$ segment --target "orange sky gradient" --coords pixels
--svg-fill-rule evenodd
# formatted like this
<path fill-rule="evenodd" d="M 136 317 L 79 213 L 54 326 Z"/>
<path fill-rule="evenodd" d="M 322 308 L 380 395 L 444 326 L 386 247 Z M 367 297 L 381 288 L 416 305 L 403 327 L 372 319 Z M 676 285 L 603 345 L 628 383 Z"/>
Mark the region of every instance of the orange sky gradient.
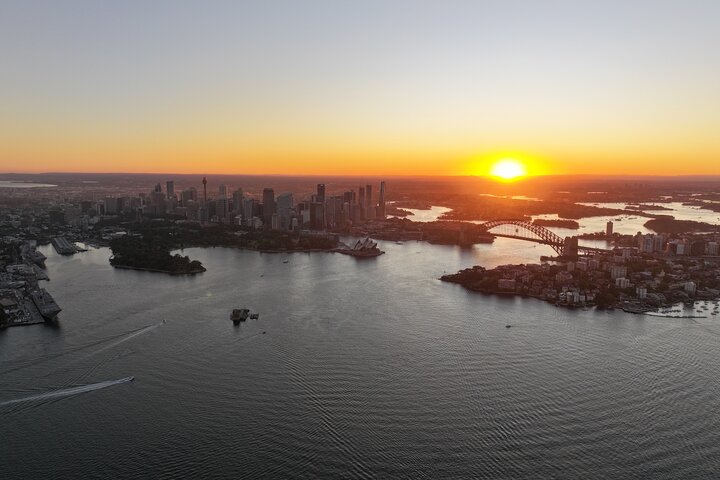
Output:
<path fill-rule="evenodd" d="M 681 2 L 560 2 L 551 5 L 511 0 L 504 2 L 369 2 L 361 8 L 345 2 L 222 2 L 214 8 L 192 1 L 168 8 L 153 4 L 68 1 L 35 8 L 25 2 L 9 2 L 0 17 L 0 58 L 4 58 L 0 83 L 0 172 L 109 172 L 227 174 L 366 175 L 487 175 L 496 160 L 508 157 L 524 162 L 529 175 L 579 174 L 678 175 L 720 175 L 720 31 L 713 20 L 720 16 L 720 3 L 698 1 L 691 9 Z"/>

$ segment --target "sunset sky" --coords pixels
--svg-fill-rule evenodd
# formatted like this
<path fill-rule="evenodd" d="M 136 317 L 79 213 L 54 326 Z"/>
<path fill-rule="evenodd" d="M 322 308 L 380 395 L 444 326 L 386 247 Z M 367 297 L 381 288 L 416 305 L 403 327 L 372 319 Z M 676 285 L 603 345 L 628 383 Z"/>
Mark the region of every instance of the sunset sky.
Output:
<path fill-rule="evenodd" d="M 88 171 L 123 172 L 441 175 L 486 174 L 494 160 L 507 157 L 523 160 L 530 174 L 720 174 L 720 1 L 552 1 L 389 1 L 58 1 L 3 1 L 0 5 L 0 172 Z"/>

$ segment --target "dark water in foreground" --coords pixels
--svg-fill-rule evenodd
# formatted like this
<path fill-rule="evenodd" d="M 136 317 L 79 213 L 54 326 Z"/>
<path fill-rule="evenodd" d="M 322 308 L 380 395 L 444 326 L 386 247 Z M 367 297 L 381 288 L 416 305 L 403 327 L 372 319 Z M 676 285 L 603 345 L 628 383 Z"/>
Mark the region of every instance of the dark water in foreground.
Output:
<path fill-rule="evenodd" d="M 67 259 L 48 253 L 49 289 L 64 309 L 59 328 L 40 326 L 13 328 L 0 333 L 0 478 L 716 478 L 720 469 L 720 326 L 715 317 L 697 320 L 652 318 L 615 312 L 567 311 L 536 301 L 473 294 L 437 280 L 438 275 L 471 265 L 534 261 L 548 248 L 500 238 L 493 246 L 479 246 L 471 251 L 414 243 L 381 245 L 389 254 L 365 262 L 336 254 L 269 255 L 224 249 L 193 249 L 185 252 L 208 266 L 208 272 L 190 279 L 113 269 L 107 264 L 108 250 L 94 250 Z M 228 317 L 232 307 L 250 306 L 260 311 L 260 319 L 234 328 Z"/>

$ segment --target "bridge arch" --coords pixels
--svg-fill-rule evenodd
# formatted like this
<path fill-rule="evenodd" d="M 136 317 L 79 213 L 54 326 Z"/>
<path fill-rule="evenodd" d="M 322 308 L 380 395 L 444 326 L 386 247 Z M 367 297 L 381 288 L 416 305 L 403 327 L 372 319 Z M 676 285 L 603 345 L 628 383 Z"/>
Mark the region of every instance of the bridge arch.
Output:
<path fill-rule="evenodd" d="M 544 227 L 522 220 L 505 219 L 501 220 L 491 220 L 480 225 L 487 231 L 502 226 L 514 226 L 516 231 L 512 234 L 491 232 L 493 235 L 532 241 L 548 245 L 552 247 L 558 255 L 562 255 L 564 247 L 564 240 L 558 235 Z"/>

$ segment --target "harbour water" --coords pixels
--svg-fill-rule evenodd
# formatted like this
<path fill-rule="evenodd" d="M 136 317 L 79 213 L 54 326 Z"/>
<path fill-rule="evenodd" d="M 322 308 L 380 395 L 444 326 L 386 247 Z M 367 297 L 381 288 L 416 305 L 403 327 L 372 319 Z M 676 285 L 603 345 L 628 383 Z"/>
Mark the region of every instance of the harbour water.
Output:
<path fill-rule="evenodd" d="M 714 478 L 720 470 L 720 367 L 718 318 L 674 319 L 592 310 L 564 310 L 536 300 L 476 294 L 438 280 L 439 275 L 477 264 L 489 267 L 507 263 L 534 262 L 553 251 L 544 245 L 500 238 L 493 244 L 466 249 L 413 242 L 379 242 L 387 254 L 370 260 L 323 253 L 282 255 L 227 249 L 188 249 L 184 253 L 203 262 L 208 271 L 193 277 L 178 277 L 110 268 L 108 249 L 94 249 L 66 258 L 44 248 L 51 282 L 42 282 L 63 309 L 58 326 L 17 327 L 0 332 L 0 470 L 2 478 L 531 478 Z M 232 309 L 245 306 L 260 312 L 260 318 L 234 326 L 228 317 Z"/>

